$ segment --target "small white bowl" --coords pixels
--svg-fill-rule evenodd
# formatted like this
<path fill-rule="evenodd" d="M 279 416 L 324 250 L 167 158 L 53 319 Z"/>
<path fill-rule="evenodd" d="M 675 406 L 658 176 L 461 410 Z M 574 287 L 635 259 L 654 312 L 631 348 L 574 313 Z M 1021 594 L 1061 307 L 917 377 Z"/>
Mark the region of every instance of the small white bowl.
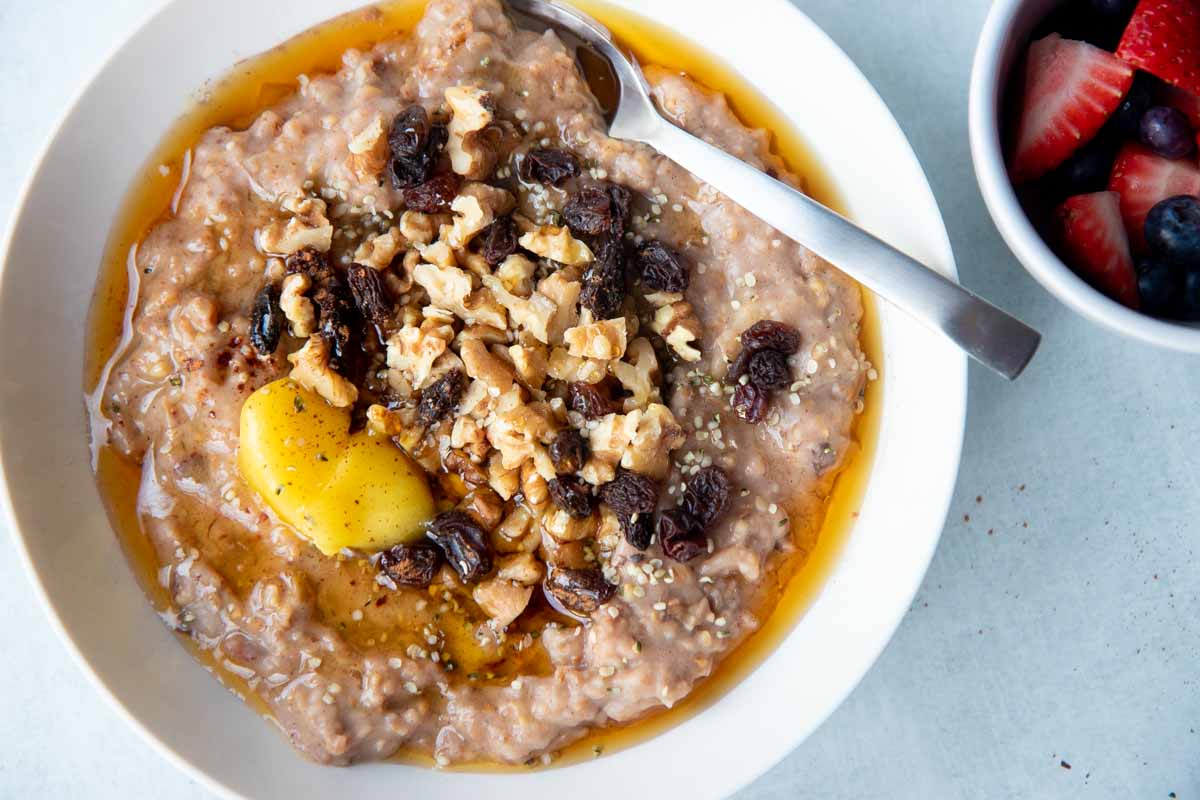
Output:
<path fill-rule="evenodd" d="M 0 523 L 8 527 L 52 624 L 100 692 L 167 758 L 220 795 L 262 798 L 411 796 L 443 799 L 561 797 L 602 800 L 619 793 L 704 798 L 727 796 L 769 768 L 811 733 L 856 685 L 882 650 L 911 603 L 938 542 L 955 483 L 966 408 L 966 358 L 943 338 L 883 302 L 879 304 L 881 423 L 869 478 L 848 540 L 818 598 L 772 654 L 711 707 L 654 738 L 595 760 L 558 768 L 500 775 L 439 771 L 393 764 L 368 764 L 340 771 L 304 761 L 250 707 L 233 697 L 197 664 L 154 614 L 131 573 L 99 501 L 88 465 L 81 395 L 84 319 L 105 240 L 127 186 L 163 132 L 186 107 L 189 94 L 233 65 L 332 15 L 359 6 L 360 0 L 172 0 L 121 46 L 81 95 L 46 148 L 17 204 L 0 277 Z M 956 274 L 948 237 L 923 171 L 894 119 L 862 74 L 825 34 L 786 0 L 754 0 L 732 15 L 725 0 L 617 0 L 719 54 L 790 117 L 833 180 L 850 216 L 950 278 Z"/>
<path fill-rule="evenodd" d="M 971 78 L 969 109 L 969 134 L 974 167 L 985 203 L 1001 235 L 1029 273 L 1063 303 L 1086 317 L 1121 334 L 1167 348 L 1200 353 L 1200 325 L 1159 319 L 1130 309 L 1101 293 L 1072 271 L 1046 244 L 1022 209 L 1006 169 L 1001 137 L 1000 116 L 1013 68 L 1020 61 L 1031 32 L 1063 0 L 997 0 L 992 5 L 977 46 Z"/>

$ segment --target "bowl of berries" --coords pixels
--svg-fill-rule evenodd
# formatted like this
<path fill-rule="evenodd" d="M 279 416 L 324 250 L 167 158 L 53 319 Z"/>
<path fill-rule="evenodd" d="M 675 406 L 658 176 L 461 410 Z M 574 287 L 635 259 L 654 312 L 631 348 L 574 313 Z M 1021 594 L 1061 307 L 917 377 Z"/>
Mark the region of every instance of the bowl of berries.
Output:
<path fill-rule="evenodd" d="M 1000 0 L 993 5 L 979 42 L 972 74 L 969 120 L 972 154 L 983 197 L 1000 232 L 1016 256 L 1041 284 L 1074 310 L 1118 332 L 1165 347 L 1200 353 L 1200 0 Z"/>

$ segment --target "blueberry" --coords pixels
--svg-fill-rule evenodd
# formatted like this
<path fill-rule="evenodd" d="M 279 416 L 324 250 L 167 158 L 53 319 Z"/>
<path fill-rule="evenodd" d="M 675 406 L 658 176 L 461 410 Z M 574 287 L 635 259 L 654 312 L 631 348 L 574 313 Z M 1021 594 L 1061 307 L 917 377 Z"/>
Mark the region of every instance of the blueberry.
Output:
<path fill-rule="evenodd" d="M 1131 15 L 1133 3 L 1128 0 L 1068 0 L 1060 4 L 1035 30 L 1033 38 L 1038 39 L 1050 33 L 1058 33 L 1067 39 L 1082 40 L 1106 50 L 1114 50 Z"/>
<path fill-rule="evenodd" d="M 1200 321 L 1200 270 L 1190 270 L 1184 273 L 1182 284 L 1182 289 L 1178 305 L 1177 316 L 1188 321 Z"/>
<path fill-rule="evenodd" d="M 1174 159 L 1184 158 L 1192 153 L 1194 142 L 1194 132 L 1186 116 L 1179 109 L 1163 106 L 1155 106 L 1146 111 L 1140 122 L 1139 137 L 1143 143 L 1165 158 Z"/>
<path fill-rule="evenodd" d="M 1138 264 L 1137 283 L 1141 310 L 1150 315 L 1162 317 L 1171 316 L 1181 288 L 1181 277 L 1177 268 L 1164 262 L 1147 259 Z"/>
<path fill-rule="evenodd" d="M 1051 177 L 1055 188 L 1062 198 L 1106 190 L 1111 169 L 1121 144 L 1120 138 L 1103 131 L 1077 151 L 1053 173 Z"/>
<path fill-rule="evenodd" d="M 1186 194 L 1163 200 L 1152 208 L 1145 221 L 1145 235 L 1148 244 L 1156 256 L 1167 262 L 1200 270 L 1200 199 Z"/>
<path fill-rule="evenodd" d="M 1151 100 L 1157 89 L 1158 80 L 1148 73 L 1139 71 L 1135 75 L 1134 80 L 1124 99 L 1105 126 L 1118 136 L 1127 139 L 1136 138 L 1139 132 L 1142 119 L 1150 105 Z"/>

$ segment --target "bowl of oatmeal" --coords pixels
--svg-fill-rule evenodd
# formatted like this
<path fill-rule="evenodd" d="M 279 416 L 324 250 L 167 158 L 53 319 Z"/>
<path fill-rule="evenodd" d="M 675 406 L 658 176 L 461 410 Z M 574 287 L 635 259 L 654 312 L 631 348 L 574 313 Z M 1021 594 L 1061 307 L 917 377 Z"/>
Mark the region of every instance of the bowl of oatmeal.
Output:
<path fill-rule="evenodd" d="M 327 23 L 329 2 L 246 8 L 222 55 L 177 38 L 214 5 L 175 2 L 153 19 L 96 78 L 48 149 L 14 227 L 0 294 L 5 374 L 25 376 L 0 393 L 0 441 L 12 527 L 54 623 L 99 686 L 160 750 L 220 792 L 258 796 L 407 787 L 464 796 L 504 779 L 516 791 L 608 794 L 613 774 L 713 797 L 736 790 L 796 745 L 844 698 L 886 642 L 918 585 L 936 543 L 955 476 L 966 396 L 962 356 L 650 149 L 612 139 L 573 55 L 555 36 L 517 28 L 496 0 L 436 0 L 359 10 Z M 635 17 L 618 6 L 591 9 L 640 55 L 660 107 L 678 124 L 842 209 L 920 258 L 954 273 L 944 229 L 918 164 L 872 89 L 817 28 L 783 2 L 734 21 L 713 9 L 660 1 Z M 169 45 L 180 63 L 168 79 L 138 69 L 145 54 Z M 797 40 L 805 44 L 791 74 L 821 74 L 799 93 L 775 68 Z M 87 151 L 92 192 L 55 194 Z M 736 42 L 730 70 L 699 50 Z M 881 174 L 907 199 L 900 207 L 875 192 Z M 85 129 L 110 129 L 101 158 Z M 87 426 L 74 425 L 83 371 Z M 654 768 L 685 754 L 686 774 Z M 270 51 L 228 70 L 228 58 Z"/>

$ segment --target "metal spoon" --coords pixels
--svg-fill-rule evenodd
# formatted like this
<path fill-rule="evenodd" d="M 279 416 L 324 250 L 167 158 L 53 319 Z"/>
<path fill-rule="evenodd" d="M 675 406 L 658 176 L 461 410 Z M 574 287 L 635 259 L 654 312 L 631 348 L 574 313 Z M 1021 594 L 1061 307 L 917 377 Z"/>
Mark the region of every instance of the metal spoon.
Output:
<path fill-rule="evenodd" d="M 621 51 L 607 29 L 580 11 L 554 0 L 506 0 L 518 14 L 554 28 L 570 44 L 583 45 L 606 61 L 615 81 L 616 107 L 608 115 L 610 136 L 645 142 L 773 227 L 831 263 L 869 289 L 929 327 L 942 333 L 969 355 L 1009 380 L 1016 378 L 1032 358 L 1040 342 L 1040 335 L 1024 323 L 869 233 L 800 192 L 677 127 L 659 113 L 650 96 L 649 89 L 638 63 Z"/>

